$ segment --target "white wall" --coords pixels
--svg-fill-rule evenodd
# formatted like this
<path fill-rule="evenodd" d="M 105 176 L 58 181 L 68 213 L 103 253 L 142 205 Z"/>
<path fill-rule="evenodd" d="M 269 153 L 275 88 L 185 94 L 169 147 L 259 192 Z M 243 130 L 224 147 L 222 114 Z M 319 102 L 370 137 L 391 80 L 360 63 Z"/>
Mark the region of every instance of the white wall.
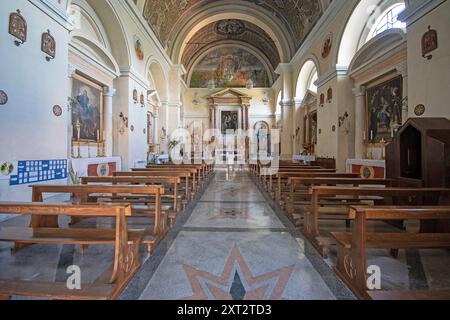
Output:
<path fill-rule="evenodd" d="M 52 17 L 51 9 L 47 15 L 38 8 L 43 7 L 42 2 L 38 7 L 26 0 L 16 0 L 14 1 L 0 1 L 0 28 L 2 32 L 0 44 L 0 65 L 1 69 L 0 84 L 0 89 L 5 91 L 9 97 L 8 103 L 0 108 L 0 159 L 8 161 L 29 160 L 66 159 L 68 150 L 68 114 L 67 110 L 68 84 L 68 31 Z M 28 33 L 27 42 L 19 47 L 15 46 L 13 37 L 7 33 L 8 28 L 9 14 L 19 9 L 27 21 L 28 27 Z M 14 187 L 9 187 L 9 180 L 0 180 L 0 200 L 17 201 L 31 201 L 31 189 L 25 185 Z M 56 40 L 56 58 L 48 63 L 45 59 L 45 54 L 41 52 L 41 35 L 49 29 Z M 53 105 L 61 105 L 63 112 L 62 117 L 55 117 L 52 111 Z"/>
<path fill-rule="evenodd" d="M 426 109 L 425 117 L 445 117 L 450 118 L 450 43 L 449 39 L 450 21 L 450 1 L 446 1 L 441 5 L 425 16 L 408 27 L 407 33 L 408 45 L 408 62 L 409 82 L 408 86 L 409 90 L 409 113 L 410 117 L 415 117 L 414 112 L 414 108 L 419 104 L 425 105 Z M 428 30 L 428 26 L 437 31 L 439 48 L 435 51 L 431 53 L 433 57 L 430 61 L 422 57 L 421 41 L 423 34 Z"/>

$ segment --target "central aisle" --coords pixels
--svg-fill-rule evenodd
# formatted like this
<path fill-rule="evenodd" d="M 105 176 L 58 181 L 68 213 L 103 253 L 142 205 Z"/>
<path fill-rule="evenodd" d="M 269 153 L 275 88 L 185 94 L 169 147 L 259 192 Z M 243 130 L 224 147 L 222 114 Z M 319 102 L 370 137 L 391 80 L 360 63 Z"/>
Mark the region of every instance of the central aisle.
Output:
<path fill-rule="evenodd" d="M 149 280 L 141 290 L 139 299 L 236 299 L 348 299 L 352 296 L 323 261 L 303 240 L 291 225 L 273 211 L 264 197 L 246 171 L 239 171 L 228 174 L 226 170 L 219 170 L 184 224 L 179 227 L 165 251 L 156 253 L 161 259 L 157 262 L 146 261 L 152 266 L 144 266 L 144 272 L 151 273 Z M 144 281 L 145 275 L 140 275 L 137 281 Z"/>

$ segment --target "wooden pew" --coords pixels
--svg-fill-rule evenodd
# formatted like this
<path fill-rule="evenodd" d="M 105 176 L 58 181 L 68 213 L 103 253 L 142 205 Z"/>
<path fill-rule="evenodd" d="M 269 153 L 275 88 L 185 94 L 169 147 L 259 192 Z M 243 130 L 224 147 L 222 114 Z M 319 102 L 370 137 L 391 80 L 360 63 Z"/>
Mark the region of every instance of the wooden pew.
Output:
<path fill-rule="evenodd" d="M 275 192 L 274 188 L 273 179 L 277 179 L 277 185 L 278 187 L 281 183 L 281 178 L 283 174 L 286 179 L 292 174 L 313 173 L 336 173 L 336 170 L 332 169 L 319 169 L 303 168 L 299 168 L 301 169 L 296 169 L 292 170 L 286 169 L 276 170 L 271 174 L 266 175 L 264 178 L 266 182 L 264 183 L 267 187 L 265 188 L 267 189 L 269 193 L 274 192 Z M 268 181 L 267 183 L 267 179 L 268 177 Z"/>
<path fill-rule="evenodd" d="M 179 188 L 180 178 L 176 177 L 83 177 L 80 182 L 85 185 L 93 184 L 132 185 L 162 185 L 165 190 L 164 195 L 162 195 L 162 212 L 168 216 L 171 227 L 172 226 L 178 214 L 181 210 L 180 200 L 182 200 L 179 195 L 178 188 Z M 153 212 L 154 208 L 151 207 L 152 199 L 144 198 L 137 196 L 111 196 L 111 202 L 129 202 L 132 204 L 139 204 L 148 205 Z M 133 213 L 142 212 L 146 213 L 146 209 L 143 210 L 133 207 Z M 170 203 L 164 201 L 164 199 L 168 199 Z"/>
<path fill-rule="evenodd" d="M 194 194 L 198 192 L 200 188 L 201 178 L 201 171 L 195 168 L 131 168 L 132 172 L 149 172 L 156 173 L 161 176 L 164 176 L 165 173 L 174 172 L 188 172 L 191 174 L 192 184 L 192 190 Z"/>
<path fill-rule="evenodd" d="M 379 220 L 383 221 L 396 220 L 450 220 L 450 207 L 409 207 L 389 206 L 387 207 L 352 207 L 349 211 L 349 219 L 354 219 L 355 223 L 352 232 L 331 232 L 338 245 L 338 256 L 335 270 L 338 275 L 357 296 L 362 299 L 381 299 L 385 300 L 412 299 L 450 299 L 450 291 L 416 291 L 411 293 L 398 291 L 369 291 L 367 287 L 367 249 L 405 249 L 410 248 L 423 249 L 442 248 L 446 249 L 450 248 L 450 233 L 414 233 L 402 231 L 391 233 L 369 232 L 367 228 L 367 221 Z"/>
<path fill-rule="evenodd" d="M 153 178 L 159 177 L 163 178 L 168 177 L 174 177 L 182 179 L 184 182 L 184 189 L 180 187 L 179 192 L 184 193 L 185 199 L 183 205 L 187 205 L 187 201 L 191 200 L 195 193 L 191 189 L 190 184 L 191 186 L 190 180 L 192 176 L 191 171 L 133 171 L 131 172 L 114 172 L 113 175 L 115 177 L 155 177 Z"/>
<path fill-rule="evenodd" d="M 11 242 L 29 245 L 34 244 L 46 244 L 101 245 L 110 244 L 114 246 L 114 262 L 111 268 L 111 273 L 105 281 L 99 279 L 93 284 L 82 284 L 81 290 L 68 290 L 65 283 L 47 283 L 28 281 L 6 280 L 0 280 L 0 295 L 8 297 L 18 295 L 56 299 L 75 299 L 79 300 L 86 299 L 115 299 L 123 290 L 140 266 L 139 248 L 146 231 L 128 231 L 127 226 L 127 217 L 131 217 L 131 207 L 123 205 L 83 205 L 28 203 L 14 203 L 0 202 L 0 212 L 9 214 L 32 215 L 32 223 L 30 227 L 0 227 L 0 242 Z M 112 229 L 105 229 L 61 228 L 57 226 L 43 226 L 41 217 L 48 219 L 57 220 L 59 216 L 115 218 L 115 224 Z"/>
<path fill-rule="evenodd" d="M 87 185 L 38 185 L 32 185 L 32 202 L 43 202 L 43 194 L 47 193 L 58 194 L 81 194 L 81 203 L 97 202 L 101 195 L 123 195 L 128 196 L 137 195 L 149 198 L 154 200 L 154 213 L 150 216 L 148 215 L 145 217 L 154 218 L 153 229 L 147 229 L 142 243 L 147 245 L 148 255 L 152 252 L 155 246 L 160 242 L 167 232 L 168 226 L 167 216 L 163 215 L 161 209 L 161 196 L 164 195 L 164 188 L 161 186 L 139 186 Z M 43 227 L 56 228 L 59 226 L 57 216 L 35 215 L 32 218 L 32 226 L 37 227 Z M 73 226 L 79 219 L 72 219 Z"/>
<path fill-rule="evenodd" d="M 337 211 L 332 208 L 328 212 L 326 206 L 321 205 L 320 201 L 322 197 L 330 198 L 331 197 L 352 197 L 352 199 L 363 199 L 369 197 L 380 197 L 384 198 L 383 203 L 379 202 L 377 205 L 386 204 L 391 204 L 392 200 L 403 198 L 405 205 L 423 205 L 425 200 L 430 200 L 439 206 L 439 201 L 450 194 L 450 189 L 440 188 L 403 188 L 381 187 L 354 187 L 316 186 L 309 189 L 312 198 L 310 210 L 305 212 L 304 230 L 304 234 L 322 255 L 326 257 L 326 247 L 333 244 L 329 231 L 319 230 L 319 220 L 326 218 L 345 221 L 349 219 L 346 211 L 342 212 L 342 210 Z M 424 204 L 429 205 L 429 203 Z"/>
<path fill-rule="evenodd" d="M 289 196 L 287 199 L 287 204 L 286 208 L 290 218 L 294 220 L 295 209 L 300 206 L 306 211 L 311 205 L 311 195 L 309 192 L 309 187 L 320 186 L 349 186 L 356 187 L 364 185 L 367 186 L 375 186 L 392 187 L 392 181 L 384 179 L 365 179 L 356 177 L 357 174 L 350 174 L 347 178 L 346 174 L 336 174 L 335 176 L 331 175 L 327 177 L 320 176 L 310 177 L 290 177 L 288 182 L 289 186 Z M 332 203 L 331 204 L 348 206 L 360 202 L 362 201 L 358 199 L 354 200 L 356 203 L 352 203 L 351 198 L 344 202 L 346 203 L 340 202 L 340 199 L 330 198 L 322 199 Z M 297 214 L 301 220 L 304 216 L 298 212 Z M 297 191 L 300 186 L 300 192 Z M 325 203 L 321 202 L 321 206 Z"/>

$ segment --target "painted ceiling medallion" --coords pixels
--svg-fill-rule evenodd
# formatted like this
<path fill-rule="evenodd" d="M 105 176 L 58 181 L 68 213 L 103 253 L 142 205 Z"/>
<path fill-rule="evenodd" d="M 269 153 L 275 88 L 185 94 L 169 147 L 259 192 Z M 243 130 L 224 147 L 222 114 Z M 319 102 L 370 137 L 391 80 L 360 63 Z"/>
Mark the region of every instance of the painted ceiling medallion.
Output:
<path fill-rule="evenodd" d="M 57 105 L 56 104 L 53 108 L 53 113 L 56 117 L 60 117 L 61 116 L 63 111 L 62 110 L 61 106 Z"/>
<path fill-rule="evenodd" d="M 2 90 L 0 90 L 0 105 L 5 105 L 8 101 L 8 95 Z"/>
<path fill-rule="evenodd" d="M 231 36 L 237 36 L 242 34 L 246 31 L 243 22 L 239 20 L 231 19 L 229 20 L 222 20 L 217 23 L 215 27 L 215 29 L 216 33 L 220 35 Z"/>
<path fill-rule="evenodd" d="M 421 116 L 425 114 L 426 108 L 423 104 L 420 104 L 416 106 L 414 112 L 416 116 Z"/>
<path fill-rule="evenodd" d="M 140 61 L 144 60 L 145 55 L 141 39 L 136 35 L 134 37 L 135 51 L 137 56 Z"/>
<path fill-rule="evenodd" d="M 47 32 L 42 34 L 41 50 L 49 56 L 45 58 L 47 61 L 51 61 L 50 60 L 55 58 L 56 56 L 56 42 L 54 37 L 50 34 L 50 30 L 47 30 Z"/>
<path fill-rule="evenodd" d="M 13 36 L 19 40 L 15 42 L 16 46 L 19 46 L 26 42 L 27 38 L 27 23 L 25 19 L 21 14 L 20 10 L 16 10 L 18 11 L 10 14 L 9 25 L 9 33 Z"/>
<path fill-rule="evenodd" d="M 333 40 L 333 35 L 331 32 L 327 37 L 324 43 L 322 51 L 322 58 L 325 59 L 328 57 L 331 52 Z"/>

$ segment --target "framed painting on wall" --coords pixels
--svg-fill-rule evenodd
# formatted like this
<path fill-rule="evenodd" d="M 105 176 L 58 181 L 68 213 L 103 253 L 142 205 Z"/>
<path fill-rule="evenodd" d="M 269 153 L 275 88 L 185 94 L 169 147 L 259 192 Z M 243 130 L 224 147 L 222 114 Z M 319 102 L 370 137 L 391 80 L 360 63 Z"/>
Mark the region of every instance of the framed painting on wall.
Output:
<path fill-rule="evenodd" d="M 238 130 L 239 126 L 238 125 L 238 111 L 223 111 L 222 110 L 221 115 L 222 133 L 225 134 L 227 133 L 227 130 L 234 130 L 234 131 Z"/>
<path fill-rule="evenodd" d="M 79 136 L 81 142 L 95 142 L 103 139 L 102 135 L 103 131 L 103 88 L 100 86 L 79 75 L 74 75 L 72 79 L 71 107 L 73 127 L 73 139 L 78 141 L 78 131 L 75 124 L 76 124 L 78 120 L 81 126 Z"/>
<path fill-rule="evenodd" d="M 367 132 L 367 140 L 372 143 L 378 143 L 383 139 L 387 142 L 392 141 L 393 131 L 395 127 L 402 124 L 403 82 L 402 76 L 398 76 L 380 84 L 369 87 L 366 91 Z"/>

